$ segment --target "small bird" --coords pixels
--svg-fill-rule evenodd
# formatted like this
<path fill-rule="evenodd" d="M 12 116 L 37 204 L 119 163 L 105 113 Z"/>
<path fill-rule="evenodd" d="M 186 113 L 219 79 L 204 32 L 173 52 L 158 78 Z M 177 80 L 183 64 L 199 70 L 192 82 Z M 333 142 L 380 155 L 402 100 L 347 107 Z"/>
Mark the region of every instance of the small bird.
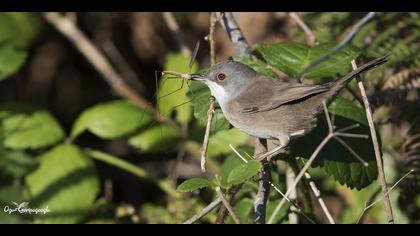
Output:
<path fill-rule="evenodd" d="M 189 79 L 202 82 L 207 85 L 218 102 L 224 115 L 231 124 L 243 132 L 260 139 L 273 139 L 279 141 L 279 145 L 268 152 L 255 157 L 258 160 L 269 159 L 281 152 L 283 148 L 287 147 L 291 140 L 307 134 L 317 123 L 317 117 L 323 110 L 323 102 L 327 105 L 334 100 L 342 88 L 355 76 L 387 61 L 387 55 L 368 62 L 339 79 L 324 84 L 316 85 L 285 82 L 279 79 L 259 75 L 250 67 L 237 61 L 229 60 L 220 62 L 211 67 L 207 72 L 188 75 Z"/>

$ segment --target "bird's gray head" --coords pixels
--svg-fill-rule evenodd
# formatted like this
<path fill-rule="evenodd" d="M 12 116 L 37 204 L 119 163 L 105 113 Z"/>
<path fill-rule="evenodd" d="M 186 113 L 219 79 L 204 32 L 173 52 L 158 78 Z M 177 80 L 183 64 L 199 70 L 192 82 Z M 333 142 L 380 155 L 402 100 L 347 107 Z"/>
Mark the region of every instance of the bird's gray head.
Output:
<path fill-rule="evenodd" d="M 253 80 L 257 79 L 257 74 L 255 70 L 248 66 L 244 64 L 231 60 L 220 62 L 210 68 L 207 72 L 201 73 L 192 74 L 191 79 L 203 82 L 209 87 L 213 96 L 217 99 L 219 103 L 223 103 L 228 101 L 234 98 L 242 92 L 246 90 Z"/>

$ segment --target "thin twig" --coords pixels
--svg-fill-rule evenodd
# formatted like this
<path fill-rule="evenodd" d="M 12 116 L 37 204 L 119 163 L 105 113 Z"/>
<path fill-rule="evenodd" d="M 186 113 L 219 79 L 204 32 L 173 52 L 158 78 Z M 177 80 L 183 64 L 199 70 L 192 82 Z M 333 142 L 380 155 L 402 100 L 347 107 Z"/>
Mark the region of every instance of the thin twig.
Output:
<path fill-rule="evenodd" d="M 276 207 L 271 216 L 269 222 L 273 222 L 272 221 L 277 215 L 287 199 L 285 197 L 289 197 L 294 187 L 295 189 L 298 183 L 307 171 L 315 159 L 328 142 L 333 138 L 335 138 L 337 133 L 334 131 L 334 127 L 331 121 L 331 119 L 328 113 L 325 103 L 323 103 L 324 107 L 325 118 L 326 118 L 328 126 L 329 133 L 328 134 L 317 147 L 309 158 L 300 172 L 295 179 L 293 183 L 289 186 L 287 192 L 286 190 L 285 196 L 280 202 Z M 355 127 L 353 124 L 352 126 L 346 127 L 340 130 L 348 130 Z"/>
<path fill-rule="evenodd" d="M 211 66 L 213 66 L 216 62 L 215 42 L 214 37 L 215 32 L 216 24 L 218 21 L 217 13 L 216 12 L 212 12 L 210 16 L 210 22 L 209 37 L 208 37 L 210 48 L 210 58 Z"/>
<path fill-rule="evenodd" d="M 240 224 L 240 221 L 233 209 L 229 202 L 224 196 L 219 186 L 218 185 L 215 189 L 215 190 L 225 207 L 226 207 L 232 218 L 236 224 Z"/>
<path fill-rule="evenodd" d="M 176 40 L 182 54 L 189 56 L 191 56 L 192 52 L 191 51 L 187 46 L 184 39 L 179 27 L 178 23 L 177 23 L 175 18 L 171 12 L 163 12 L 163 18 L 166 24 L 174 36 L 175 40 Z"/>
<path fill-rule="evenodd" d="M 206 171 L 205 163 L 206 165 L 206 157 L 209 140 L 211 125 L 214 116 L 215 110 L 214 111 L 215 101 L 215 97 L 211 95 L 210 99 L 210 103 L 209 108 L 207 114 L 207 121 L 204 138 L 200 152 L 201 168 L 202 172 Z M 210 56 L 211 65 L 212 67 L 215 63 L 216 59 L 215 58 L 215 46 L 214 35 L 216 24 L 218 20 L 217 18 L 217 14 L 213 11 L 210 16 L 210 24 L 209 35 L 210 53 L 211 51 Z"/>
<path fill-rule="evenodd" d="M 232 12 L 223 12 L 221 18 L 222 16 L 222 25 L 229 37 L 232 42 L 236 47 L 239 55 L 247 57 L 252 57 L 251 48 L 246 40 L 235 19 Z M 267 171 L 262 173 L 262 177 L 260 181 L 258 192 L 254 204 L 255 210 L 255 214 L 256 218 L 260 220 L 260 222 L 265 223 L 265 219 L 266 205 L 267 200 L 269 191 L 269 185 L 267 181 L 266 175 L 270 173 Z M 256 144 L 255 151 L 257 152 L 261 145 Z M 264 152 L 267 152 L 266 148 Z"/>
<path fill-rule="evenodd" d="M 378 198 L 370 204 L 366 206 L 366 204 L 358 219 L 356 223 L 359 223 L 366 211 L 372 207 L 376 204 L 381 200 L 383 199 L 385 195 L 382 195 L 382 196 Z M 390 187 L 387 193 L 388 196 L 392 190 L 404 179 L 409 175 L 415 171 L 415 170 L 412 169 L 399 179 L 395 184 Z"/>
<path fill-rule="evenodd" d="M 217 213 L 217 215 L 215 223 L 217 224 L 221 224 L 223 223 L 227 213 L 227 209 L 223 204 L 219 209 Z M 232 204 L 232 202 L 235 196 L 239 191 L 242 188 L 243 184 L 238 184 L 240 185 L 236 185 L 231 188 L 228 193 L 227 193 L 230 200 L 230 204 Z"/>
<path fill-rule="evenodd" d="M 136 105 L 153 113 L 156 119 L 161 122 L 165 121 L 169 124 L 176 128 L 179 128 L 176 123 L 168 118 L 161 115 L 147 100 L 131 89 L 114 69 L 105 57 L 76 25 L 72 21 L 72 20 L 55 12 L 49 12 L 47 13 L 43 13 L 44 19 L 52 25 L 70 41 L 71 41 L 83 56 L 90 62 L 117 94 L 127 99 Z"/>
<path fill-rule="evenodd" d="M 202 172 L 205 172 L 206 170 L 206 156 L 209 140 L 210 133 L 212 120 L 214 115 L 214 109 L 215 99 L 212 95 L 210 98 L 210 105 L 207 114 L 208 119 L 207 120 L 206 128 L 203 143 L 200 152 L 201 168 Z"/>
<path fill-rule="evenodd" d="M 349 42 L 351 41 L 351 40 L 361 27 L 374 17 L 375 13 L 374 12 L 370 12 L 365 16 L 356 24 L 354 26 L 350 32 L 331 50 L 326 54 L 320 57 L 313 61 L 307 66 L 298 74 L 294 77 L 299 81 L 300 81 L 306 73 L 308 71 L 318 64 L 327 60 L 333 55 L 341 49 Z"/>
<path fill-rule="evenodd" d="M 121 73 L 124 80 L 125 79 L 130 83 L 128 84 L 135 86 L 141 93 L 145 93 L 146 89 L 144 85 L 138 77 L 136 73 L 131 67 L 127 61 L 120 52 L 114 43 L 114 42 L 109 39 L 106 39 L 101 43 L 103 51 L 107 54 L 111 61 Z"/>
<path fill-rule="evenodd" d="M 251 49 L 247 41 L 239 27 L 234 17 L 232 12 L 223 12 L 222 15 L 222 19 L 223 23 L 222 25 L 229 37 L 232 42 L 236 46 L 238 53 L 240 56 L 251 57 Z"/>
<path fill-rule="evenodd" d="M 354 148 L 352 148 L 345 142 L 341 138 L 337 137 L 337 133 L 335 137 L 334 135 L 334 139 L 336 140 L 346 148 L 352 155 L 366 167 L 370 165 L 365 161 L 352 149 Z"/>
<path fill-rule="evenodd" d="M 205 216 L 215 208 L 222 203 L 222 199 L 219 197 L 213 201 L 208 205 L 204 208 L 198 213 L 190 218 L 191 219 L 186 220 L 183 224 L 192 224 L 199 220 Z"/>
<path fill-rule="evenodd" d="M 290 166 L 287 166 L 286 175 L 286 186 L 288 187 L 293 183 L 296 176 L 293 170 Z M 290 224 L 298 224 L 299 220 L 298 216 L 296 213 L 296 209 L 293 209 L 296 207 L 291 207 L 291 210 L 289 214 L 288 215 Z M 293 189 L 292 190 L 289 199 L 292 201 L 296 201 L 297 197 L 297 189 L 295 188 Z"/>
<path fill-rule="evenodd" d="M 331 224 L 335 224 L 335 222 L 332 216 L 323 199 L 320 191 L 317 187 L 314 181 L 308 172 L 305 172 L 304 177 L 309 181 L 309 185 L 311 189 L 319 203 L 325 215 L 330 223 Z"/>
<path fill-rule="evenodd" d="M 369 101 L 363 84 L 359 77 L 356 77 L 358 81 L 358 84 L 362 97 L 369 126 L 372 139 L 372 143 L 374 147 L 375 156 L 377 165 L 378 173 L 378 178 L 381 185 L 381 189 L 384 197 L 385 209 L 387 215 L 387 219 L 389 224 L 393 224 L 394 220 L 391 203 L 388 193 L 388 189 L 387 185 L 382 161 L 381 152 L 374 125 L 372 113 Z M 353 68 L 353 69 L 357 69 L 357 65 L 353 59 L 351 63 Z"/>
<path fill-rule="evenodd" d="M 285 199 L 292 205 L 297 208 L 297 213 L 301 214 L 303 216 L 310 222 L 314 224 L 315 224 L 315 221 L 313 220 L 308 216 L 307 216 L 299 205 L 293 201 L 292 201 L 287 197 L 284 194 L 281 190 L 270 181 L 267 181 L 269 185 Z M 239 158 L 246 163 L 248 163 L 248 160 L 246 160 L 230 143 L 229 146 Z M 273 219 L 269 219 L 271 220 L 267 223 L 270 224 L 273 222 Z M 246 153 L 249 157 L 249 158 L 253 158 L 251 156 Z"/>
<path fill-rule="evenodd" d="M 294 12 L 290 12 L 289 15 L 292 19 L 296 21 L 296 22 L 299 26 L 304 32 L 307 38 L 307 41 L 309 45 L 314 45 L 314 44 L 316 40 L 314 33 L 312 31 L 298 15 Z"/>

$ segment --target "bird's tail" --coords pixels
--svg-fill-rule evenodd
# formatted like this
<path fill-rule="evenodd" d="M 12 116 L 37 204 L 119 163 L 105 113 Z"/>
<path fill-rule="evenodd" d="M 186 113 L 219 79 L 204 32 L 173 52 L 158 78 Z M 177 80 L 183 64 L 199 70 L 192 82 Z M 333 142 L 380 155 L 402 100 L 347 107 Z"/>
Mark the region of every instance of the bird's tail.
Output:
<path fill-rule="evenodd" d="M 360 74 L 386 62 L 389 55 L 386 55 L 372 60 L 362 65 L 345 76 L 335 81 L 331 82 L 332 90 L 334 93 L 338 93 L 352 78 Z"/>

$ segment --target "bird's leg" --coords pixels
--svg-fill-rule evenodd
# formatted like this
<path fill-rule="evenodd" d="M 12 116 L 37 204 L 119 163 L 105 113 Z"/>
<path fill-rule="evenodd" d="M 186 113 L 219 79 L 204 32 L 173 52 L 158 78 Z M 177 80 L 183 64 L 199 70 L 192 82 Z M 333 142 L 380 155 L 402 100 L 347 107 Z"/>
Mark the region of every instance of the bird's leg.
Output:
<path fill-rule="evenodd" d="M 279 154 L 282 150 L 284 148 L 290 143 L 290 137 L 287 135 L 281 135 L 283 136 L 279 136 L 279 145 L 268 152 L 261 154 L 255 157 L 256 160 L 261 161 L 265 159 L 267 159 L 267 161 L 271 161 L 269 160 Z"/>

